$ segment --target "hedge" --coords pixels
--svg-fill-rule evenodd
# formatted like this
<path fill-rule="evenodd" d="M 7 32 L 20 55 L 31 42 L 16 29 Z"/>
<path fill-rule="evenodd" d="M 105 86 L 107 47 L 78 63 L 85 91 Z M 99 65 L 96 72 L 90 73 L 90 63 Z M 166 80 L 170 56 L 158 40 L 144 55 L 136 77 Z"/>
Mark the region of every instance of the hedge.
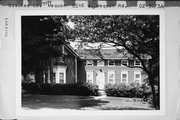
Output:
<path fill-rule="evenodd" d="M 130 98 L 134 97 L 139 98 L 143 98 L 145 99 L 151 95 L 151 90 L 149 86 L 142 85 L 142 86 L 138 84 L 134 83 L 130 83 L 132 84 L 109 84 L 105 85 L 105 91 L 107 96 L 125 97 L 130 97 Z"/>
<path fill-rule="evenodd" d="M 24 92 L 30 94 L 34 94 L 51 95 L 73 95 L 90 96 L 95 96 L 99 95 L 98 90 L 98 86 L 93 84 L 87 83 L 82 83 L 66 84 L 45 84 L 29 83 L 23 83 L 22 86 L 22 91 L 26 91 Z"/>

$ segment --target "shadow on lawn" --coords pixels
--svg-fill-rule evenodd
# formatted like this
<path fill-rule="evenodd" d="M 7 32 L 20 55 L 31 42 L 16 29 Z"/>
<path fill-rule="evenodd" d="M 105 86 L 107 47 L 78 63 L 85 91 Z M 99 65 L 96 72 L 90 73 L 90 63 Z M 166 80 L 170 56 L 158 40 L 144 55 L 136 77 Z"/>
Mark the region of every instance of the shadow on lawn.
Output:
<path fill-rule="evenodd" d="M 109 102 L 97 99 L 99 100 L 94 99 L 94 97 L 86 96 L 71 96 L 61 95 L 57 96 L 51 95 L 26 95 L 22 97 L 22 106 L 23 108 L 34 109 L 48 108 L 59 109 L 75 109 L 80 110 L 84 108 L 85 107 L 92 107 L 97 106 L 97 107 L 105 104 Z"/>

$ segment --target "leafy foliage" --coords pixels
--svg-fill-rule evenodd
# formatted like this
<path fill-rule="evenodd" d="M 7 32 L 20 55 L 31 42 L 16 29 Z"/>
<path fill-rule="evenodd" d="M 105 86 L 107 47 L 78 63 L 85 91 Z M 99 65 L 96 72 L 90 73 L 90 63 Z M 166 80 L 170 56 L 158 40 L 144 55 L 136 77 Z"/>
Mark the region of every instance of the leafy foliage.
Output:
<path fill-rule="evenodd" d="M 22 90 L 26 92 L 25 93 L 31 94 L 35 94 L 52 95 L 75 95 L 88 96 L 90 95 L 95 96 L 99 95 L 98 90 L 98 86 L 93 84 L 87 83 L 82 83 L 66 84 L 46 84 L 30 83 L 24 83 L 23 82 L 22 87 L 23 85 Z"/>
<path fill-rule="evenodd" d="M 148 76 L 148 83 L 150 84 L 153 96 L 153 104 L 156 109 L 158 109 L 159 108 L 158 101 L 155 96 L 155 90 L 154 85 L 160 86 L 159 85 L 159 26 L 159 15 L 113 15 L 109 16 L 105 15 L 98 16 L 100 15 L 92 15 L 88 16 L 72 16 L 70 17 L 75 24 L 74 34 L 72 35 L 76 36 L 77 40 L 81 40 L 81 43 L 97 43 L 97 42 L 109 44 L 111 43 L 111 46 L 116 48 L 121 47 L 125 50 L 135 58 L 139 60 L 141 62 L 141 66 L 137 67 L 140 68 L 144 70 L 144 71 Z M 99 50 L 103 47 L 101 43 L 98 48 Z M 146 60 L 148 55 L 148 60 Z M 131 67 L 133 66 L 129 66 L 127 67 Z"/>
<path fill-rule="evenodd" d="M 22 74 L 25 76 L 30 73 L 32 73 L 36 74 L 36 79 L 39 75 L 40 77 L 40 81 L 42 81 L 42 72 L 50 68 L 52 58 L 57 58 L 63 55 L 61 46 L 68 43 L 68 39 L 70 39 L 70 35 L 69 29 L 66 25 L 67 21 L 67 17 L 65 16 L 22 16 Z"/>

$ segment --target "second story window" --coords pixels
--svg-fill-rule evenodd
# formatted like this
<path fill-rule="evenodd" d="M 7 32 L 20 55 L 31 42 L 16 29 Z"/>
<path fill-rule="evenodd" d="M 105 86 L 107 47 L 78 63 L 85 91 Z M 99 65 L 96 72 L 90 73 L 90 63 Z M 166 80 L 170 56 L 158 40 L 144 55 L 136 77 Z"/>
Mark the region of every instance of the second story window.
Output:
<path fill-rule="evenodd" d="M 97 60 L 97 66 L 104 66 L 104 61 L 102 60 Z"/>
<path fill-rule="evenodd" d="M 122 60 L 121 63 L 123 66 L 128 66 L 128 60 Z"/>
<path fill-rule="evenodd" d="M 93 60 L 87 60 L 86 62 L 86 66 L 93 66 Z"/>
<path fill-rule="evenodd" d="M 115 61 L 111 60 L 108 61 L 108 66 L 115 66 Z"/>
<path fill-rule="evenodd" d="M 141 64 L 139 60 L 134 60 L 134 66 L 141 66 Z"/>

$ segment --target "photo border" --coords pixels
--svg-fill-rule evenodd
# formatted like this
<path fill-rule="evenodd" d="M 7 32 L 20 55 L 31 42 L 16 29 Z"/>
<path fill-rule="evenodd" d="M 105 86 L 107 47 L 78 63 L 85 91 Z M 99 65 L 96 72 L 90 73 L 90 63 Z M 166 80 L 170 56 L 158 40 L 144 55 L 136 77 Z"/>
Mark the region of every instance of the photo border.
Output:
<path fill-rule="evenodd" d="M 17 117 L 22 116 L 43 116 L 41 117 L 48 116 L 56 116 L 60 117 L 64 116 L 68 117 L 77 116 L 104 116 L 102 117 L 109 116 L 164 116 L 166 111 L 166 98 L 165 73 L 165 21 L 165 10 L 131 10 L 127 9 L 125 10 L 16 10 L 15 13 L 15 57 L 16 55 L 15 62 L 15 85 L 16 91 L 15 89 L 16 97 L 16 115 Z M 44 111 L 43 113 L 39 112 L 24 112 L 21 108 L 21 56 L 21 16 L 28 16 L 30 15 L 34 16 L 47 15 L 159 15 L 160 17 L 160 69 L 160 110 L 101 110 L 103 111 L 97 110 L 89 110 L 85 111 L 79 110 L 58 110 L 58 112 L 49 111 Z"/>

